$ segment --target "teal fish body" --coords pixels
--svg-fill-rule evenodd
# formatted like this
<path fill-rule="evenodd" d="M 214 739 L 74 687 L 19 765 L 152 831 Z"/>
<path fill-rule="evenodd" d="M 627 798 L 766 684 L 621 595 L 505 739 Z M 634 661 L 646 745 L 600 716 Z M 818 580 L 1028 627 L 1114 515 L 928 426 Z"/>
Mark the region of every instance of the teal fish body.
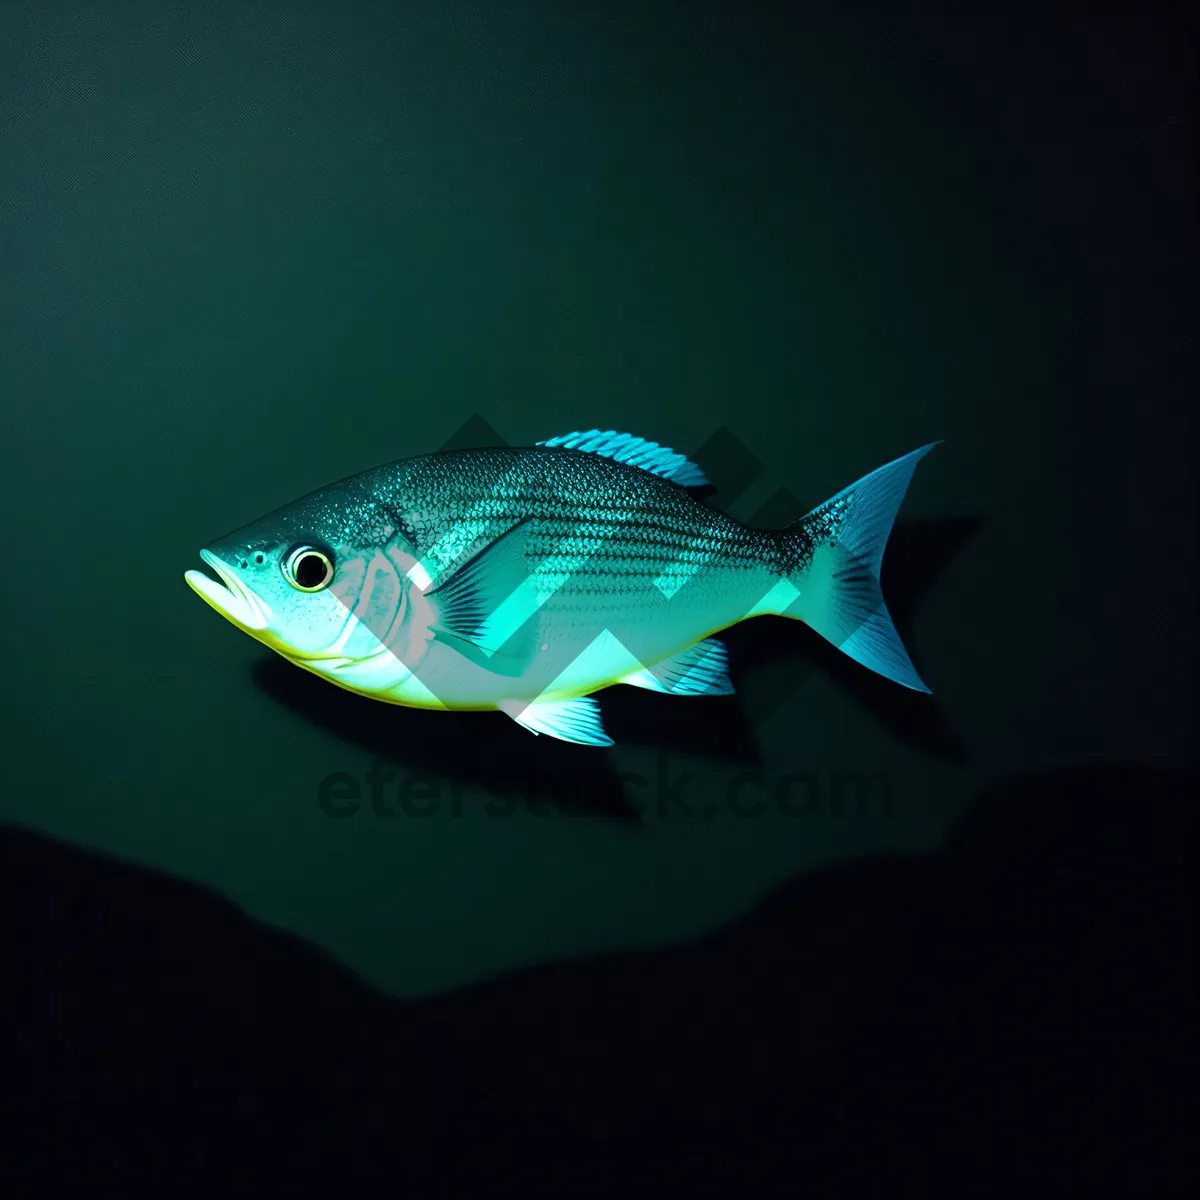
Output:
<path fill-rule="evenodd" d="M 707 482 L 698 468 L 679 454 L 639 438 L 591 429 L 530 447 L 445 451 L 373 468 L 303 497 L 200 551 L 221 582 L 200 571 L 187 571 L 188 584 L 233 623 L 298 665 L 346 688 L 389 703 L 428 708 L 503 711 L 532 731 L 591 745 L 609 745 L 592 693 L 620 682 L 683 697 L 731 692 L 724 645 L 711 635 L 753 615 L 776 613 L 801 618 L 862 663 L 910 687 L 925 691 L 887 616 L 877 582 L 883 547 L 915 464 L 928 446 L 867 476 L 785 530 L 751 529 L 699 500 L 693 490 Z"/>

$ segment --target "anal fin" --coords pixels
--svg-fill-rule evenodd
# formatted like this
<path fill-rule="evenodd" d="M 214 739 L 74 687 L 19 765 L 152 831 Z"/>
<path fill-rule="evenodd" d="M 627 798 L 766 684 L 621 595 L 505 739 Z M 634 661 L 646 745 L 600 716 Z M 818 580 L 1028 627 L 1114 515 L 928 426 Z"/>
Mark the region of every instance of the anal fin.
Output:
<path fill-rule="evenodd" d="M 566 700 L 525 702 L 520 700 L 503 701 L 498 707 L 515 721 L 535 734 L 544 734 L 566 742 L 596 746 L 610 746 L 614 744 L 603 728 L 598 701 L 588 697 L 580 697 Z"/>
<path fill-rule="evenodd" d="M 724 643 L 709 637 L 648 668 L 644 668 L 622 678 L 621 683 L 673 695 L 731 695 L 734 689 L 727 672 L 728 656 Z"/>

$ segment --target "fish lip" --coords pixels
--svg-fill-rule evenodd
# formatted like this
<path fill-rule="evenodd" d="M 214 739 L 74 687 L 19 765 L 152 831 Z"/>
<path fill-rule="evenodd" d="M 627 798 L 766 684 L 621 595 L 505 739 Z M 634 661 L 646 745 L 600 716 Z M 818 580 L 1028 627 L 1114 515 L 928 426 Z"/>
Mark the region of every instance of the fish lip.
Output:
<path fill-rule="evenodd" d="M 194 569 L 185 572 L 185 581 L 211 606 L 233 623 L 247 632 L 261 632 L 267 629 L 270 610 L 266 603 L 246 586 L 217 555 L 203 548 L 199 553 L 201 560 L 219 576 L 219 582 L 203 572 Z"/>

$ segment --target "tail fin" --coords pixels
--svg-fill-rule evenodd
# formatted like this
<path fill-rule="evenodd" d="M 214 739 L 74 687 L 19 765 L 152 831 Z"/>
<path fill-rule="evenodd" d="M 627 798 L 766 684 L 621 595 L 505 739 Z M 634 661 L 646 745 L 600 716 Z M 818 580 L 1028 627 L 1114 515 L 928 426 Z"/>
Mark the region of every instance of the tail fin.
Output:
<path fill-rule="evenodd" d="M 841 492 L 781 532 L 781 551 L 785 572 L 803 580 L 799 596 L 786 614 L 803 620 L 850 657 L 879 674 L 914 690 L 930 692 L 916 671 L 894 627 L 882 595 L 879 579 L 884 549 L 917 462 L 939 442 L 931 443 L 875 470 Z"/>

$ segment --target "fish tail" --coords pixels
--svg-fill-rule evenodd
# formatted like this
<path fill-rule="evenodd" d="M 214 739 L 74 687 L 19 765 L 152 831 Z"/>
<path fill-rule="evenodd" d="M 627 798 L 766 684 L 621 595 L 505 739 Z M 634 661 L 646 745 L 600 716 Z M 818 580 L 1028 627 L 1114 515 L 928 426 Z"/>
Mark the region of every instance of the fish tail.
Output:
<path fill-rule="evenodd" d="M 791 588 L 791 601 L 779 612 L 802 620 L 854 660 L 885 677 L 917 691 L 930 692 L 918 674 L 894 626 L 881 591 L 880 572 L 885 546 L 917 462 L 939 442 L 930 443 L 871 472 L 778 534 L 779 565 Z"/>

